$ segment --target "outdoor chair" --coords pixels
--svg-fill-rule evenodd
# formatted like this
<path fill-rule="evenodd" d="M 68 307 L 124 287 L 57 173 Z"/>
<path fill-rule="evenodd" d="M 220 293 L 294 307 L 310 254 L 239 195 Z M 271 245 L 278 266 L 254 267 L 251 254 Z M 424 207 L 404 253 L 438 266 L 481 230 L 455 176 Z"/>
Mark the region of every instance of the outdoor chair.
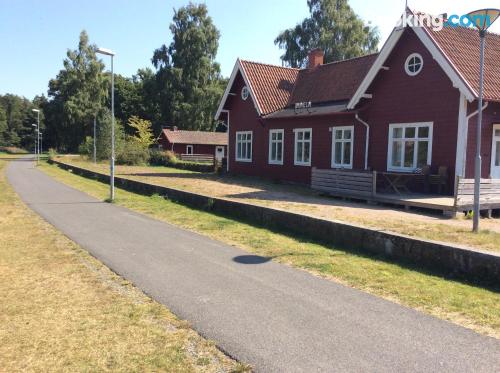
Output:
<path fill-rule="evenodd" d="M 442 194 L 442 193 L 447 191 L 448 183 L 448 167 L 444 166 L 440 166 L 438 169 L 438 173 L 436 174 L 429 174 L 427 178 L 428 182 L 428 185 L 431 186 L 436 185 L 437 187 L 438 194 Z"/>

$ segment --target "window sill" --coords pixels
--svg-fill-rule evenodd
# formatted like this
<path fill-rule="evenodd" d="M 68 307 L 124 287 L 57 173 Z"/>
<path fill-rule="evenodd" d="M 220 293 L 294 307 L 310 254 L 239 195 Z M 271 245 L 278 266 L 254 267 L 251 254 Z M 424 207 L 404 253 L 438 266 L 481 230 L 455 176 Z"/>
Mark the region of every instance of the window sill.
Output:
<path fill-rule="evenodd" d="M 273 161 L 268 161 L 268 164 L 271 165 L 281 165 L 279 166 L 283 165 L 283 162 Z"/>
<path fill-rule="evenodd" d="M 304 166 L 308 167 L 306 166 L 310 167 L 311 165 L 311 163 L 298 163 L 294 162 L 294 166 Z"/>
<path fill-rule="evenodd" d="M 235 159 L 236 162 L 250 163 L 253 161 L 250 159 Z"/>

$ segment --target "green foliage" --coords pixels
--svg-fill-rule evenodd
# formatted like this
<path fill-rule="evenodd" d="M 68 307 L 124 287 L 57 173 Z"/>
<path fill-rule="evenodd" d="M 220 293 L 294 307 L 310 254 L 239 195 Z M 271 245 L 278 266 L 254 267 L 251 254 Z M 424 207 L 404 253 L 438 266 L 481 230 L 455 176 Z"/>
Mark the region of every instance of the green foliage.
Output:
<path fill-rule="evenodd" d="M 139 143 L 129 138 L 124 143 L 117 154 L 116 159 L 116 164 L 129 165 L 144 165 L 149 162 L 150 154 L 149 149 L 144 147 Z"/>
<path fill-rule="evenodd" d="M 128 121 L 128 126 L 135 129 L 135 136 L 131 137 L 130 141 L 134 142 L 141 147 L 147 149 L 156 142 L 152 130 L 152 125 L 150 121 L 142 119 L 136 116 L 131 116 Z"/>
<path fill-rule="evenodd" d="M 150 150 L 150 157 L 149 164 L 157 166 L 163 166 L 198 172 L 203 172 L 205 173 L 214 171 L 214 167 L 212 164 L 191 162 L 179 160 L 173 152 L 169 151 L 163 151 L 155 149 Z"/>
<path fill-rule="evenodd" d="M 286 30 L 279 34 L 275 41 L 279 48 L 286 51 L 280 58 L 290 67 L 305 67 L 307 63 L 307 53 L 314 48 L 321 48 L 325 53 L 325 63 L 357 57 L 376 51 L 379 40 L 378 29 L 366 24 L 357 16 L 349 5 L 347 0 L 307 0 L 310 16 L 294 27 Z"/>
<path fill-rule="evenodd" d="M 208 14 L 208 10 L 205 4 L 196 5 L 192 3 L 175 11 L 170 30 L 173 35 L 173 40 L 169 46 L 164 45 L 155 51 L 152 60 L 157 70 L 156 76 L 161 88 L 158 93 L 160 101 L 165 103 L 162 107 L 162 117 L 166 123 L 173 123 L 182 129 L 213 130 L 215 123 L 213 116 L 224 89 L 224 82 L 220 75 L 220 67 L 218 63 L 214 62 L 217 52 L 220 34 Z"/>
<path fill-rule="evenodd" d="M 50 112 L 52 132 L 58 132 L 57 146 L 69 151 L 74 151 L 84 140 L 86 136 L 92 133 L 93 118 L 102 110 L 109 86 L 109 81 L 103 73 L 104 63 L 96 58 L 96 45 L 90 45 L 87 33 L 82 31 L 79 38 L 78 48 L 74 50 L 68 50 L 67 57 L 63 62 L 64 68 L 58 73 L 57 77 L 49 82 L 49 96 L 52 100 L 46 103 Z"/>
<path fill-rule="evenodd" d="M 26 98 L 10 94 L 0 96 L 0 146 L 11 146 L 20 147 L 33 150 L 35 142 L 35 132 L 32 124 L 37 122 L 37 114 L 31 110 L 38 107 Z M 40 130 L 44 133 L 43 113 L 40 114 Z"/>
<path fill-rule="evenodd" d="M 57 151 L 53 148 L 49 148 L 48 153 L 48 158 L 49 160 L 53 160 L 58 155 Z"/>

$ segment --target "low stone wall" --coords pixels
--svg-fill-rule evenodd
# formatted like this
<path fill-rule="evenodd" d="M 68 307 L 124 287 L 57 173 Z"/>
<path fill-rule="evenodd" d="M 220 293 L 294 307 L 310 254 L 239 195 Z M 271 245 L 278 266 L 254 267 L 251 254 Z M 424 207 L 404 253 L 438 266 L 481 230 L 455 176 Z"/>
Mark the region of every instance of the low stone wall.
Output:
<path fill-rule="evenodd" d="M 115 186 L 130 191 L 146 195 L 158 194 L 176 202 L 200 209 L 208 210 L 221 215 L 283 231 L 288 232 L 347 249 L 384 255 L 391 258 L 424 268 L 435 270 L 445 274 L 452 274 L 470 280 L 485 280 L 500 284 L 500 256 L 493 253 L 487 253 L 449 244 L 421 239 L 340 222 L 336 222 L 291 212 L 240 202 L 226 200 L 123 178 L 115 176 Z M 70 165 L 57 161 L 51 161 L 60 167 L 67 170 L 71 169 L 75 174 L 109 183 L 109 176 Z"/>

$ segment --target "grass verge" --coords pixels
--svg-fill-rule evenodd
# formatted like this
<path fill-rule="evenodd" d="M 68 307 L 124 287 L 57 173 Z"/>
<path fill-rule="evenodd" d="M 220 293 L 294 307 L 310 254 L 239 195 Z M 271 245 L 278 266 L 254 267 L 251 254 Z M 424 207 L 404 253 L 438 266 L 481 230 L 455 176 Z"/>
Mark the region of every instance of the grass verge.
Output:
<path fill-rule="evenodd" d="M 246 367 L 230 359 L 219 351 L 211 341 L 207 341 L 191 330 L 186 322 L 178 319 L 163 306 L 153 301 L 122 278 L 115 274 L 39 217 L 25 206 L 7 183 L 4 172 L 6 162 L 0 160 L 0 293 L 0 370 L 8 372 L 21 371 L 139 371 L 202 372 L 241 371 Z"/>
<path fill-rule="evenodd" d="M 338 199 L 321 196 L 305 187 L 277 184 L 256 178 L 226 175 L 222 177 L 214 174 L 203 174 L 183 171 L 167 167 L 135 166 L 127 166 L 117 165 L 116 174 L 123 178 L 180 189 L 205 195 L 233 200 L 310 215 L 329 220 L 335 220 L 398 233 L 410 236 L 468 246 L 487 251 L 500 252 L 500 219 L 481 219 L 481 232 L 475 233 L 471 232 L 472 222 L 464 218 L 444 219 L 440 214 L 436 215 L 401 211 L 394 207 L 370 206 L 365 203 L 346 202 Z M 63 157 L 59 159 L 66 163 L 101 173 L 109 174 L 109 165 L 105 163 L 94 164 L 81 157 Z"/>
<path fill-rule="evenodd" d="M 495 291 L 452 280 L 387 262 L 378 257 L 348 252 L 292 236 L 279 233 L 180 205 L 157 196 L 148 197 L 117 189 L 115 203 L 147 215 L 208 236 L 280 262 L 300 268 L 321 276 L 336 280 L 348 285 L 473 329 L 484 334 L 500 338 L 500 294 Z M 101 200 L 107 198 L 109 190 L 106 184 L 78 176 L 52 165 L 42 164 L 40 169 L 61 182 L 87 193 Z"/>

